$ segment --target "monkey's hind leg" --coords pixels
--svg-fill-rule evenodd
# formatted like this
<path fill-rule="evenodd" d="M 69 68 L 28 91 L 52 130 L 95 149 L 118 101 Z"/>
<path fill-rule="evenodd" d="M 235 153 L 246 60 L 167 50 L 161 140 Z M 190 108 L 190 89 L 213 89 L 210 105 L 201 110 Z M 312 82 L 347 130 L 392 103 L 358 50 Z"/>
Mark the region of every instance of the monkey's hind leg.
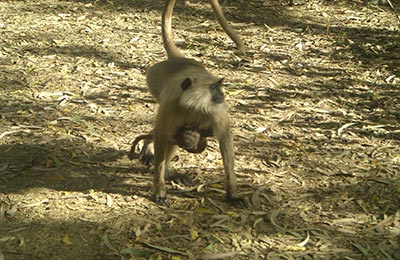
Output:
<path fill-rule="evenodd" d="M 159 137 L 161 138 L 156 137 L 154 141 L 154 166 L 153 189 L 153 200 L 158 204 L 162 205 L 169 206 L 167 200 L 167 194 L 165 180 L 169 178 L 172 171 L 170 169 L 171 161 L 175 154 L 177 149 L 176 145 L 171 143 L 165 138 Z"/>

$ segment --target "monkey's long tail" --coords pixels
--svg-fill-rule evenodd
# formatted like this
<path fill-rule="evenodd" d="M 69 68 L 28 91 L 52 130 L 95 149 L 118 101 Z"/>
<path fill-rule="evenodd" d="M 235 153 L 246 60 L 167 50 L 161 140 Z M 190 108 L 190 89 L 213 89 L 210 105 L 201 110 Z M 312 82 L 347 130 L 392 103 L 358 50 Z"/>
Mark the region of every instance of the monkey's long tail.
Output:
<path fill-rule="evenodd" d="M 175 3 L 175 0 L 165 0 L 165 4 L 162 16 L 162 36 L 164 47 L 167 53 L 168 57 L 168 59 L 179 58 L 184 57 L 184 55 L 180 52 L 175 43 L 172 34 L 172 15 Z"/>
<path fill-rule="evenodd" d="M 227 22 L 220 5 L 219 4 L 218 0 L 209 0 L 214 11 L 217 19 L 220 24 L 229 37 L 236 43 L 238 50 L 244 54 L 245 54 L 246 50 L 245 45 L 239 36 L 235 31 Z"/>

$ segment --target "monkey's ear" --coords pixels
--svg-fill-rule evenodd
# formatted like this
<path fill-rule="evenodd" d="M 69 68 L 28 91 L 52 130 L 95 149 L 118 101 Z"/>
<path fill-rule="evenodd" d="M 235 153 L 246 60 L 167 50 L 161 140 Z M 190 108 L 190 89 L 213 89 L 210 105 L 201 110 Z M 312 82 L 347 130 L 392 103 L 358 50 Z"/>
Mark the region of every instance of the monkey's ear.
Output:
<path fill-rule="evenodd" d="M 184 91 L 188 89 L 192 84 L 192 80 L 189 78 L 187 78 L 183 80 L 181 84 L 181 87 Z"/>

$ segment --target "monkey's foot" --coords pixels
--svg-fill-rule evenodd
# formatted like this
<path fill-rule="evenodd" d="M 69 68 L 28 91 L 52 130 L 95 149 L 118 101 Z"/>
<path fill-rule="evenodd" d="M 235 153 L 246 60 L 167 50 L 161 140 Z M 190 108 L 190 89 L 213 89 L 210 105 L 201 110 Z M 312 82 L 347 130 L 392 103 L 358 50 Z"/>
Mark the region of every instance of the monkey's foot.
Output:
<path fill-rule="evenodd" d="M 238 197 L 233 197 L 227 196 L 227 202 L 231 205 L 237 208 L 247 208 L 248 206 L 248 204 L 245 199 Z"/>
<path fill-rule="evenodd" d="M 153 195 L 152 200 L 157 204 L 161 206 L 169 207 L 170 205 L 167 200 L 167 197 L 165 196 L 157 195 Z"/>

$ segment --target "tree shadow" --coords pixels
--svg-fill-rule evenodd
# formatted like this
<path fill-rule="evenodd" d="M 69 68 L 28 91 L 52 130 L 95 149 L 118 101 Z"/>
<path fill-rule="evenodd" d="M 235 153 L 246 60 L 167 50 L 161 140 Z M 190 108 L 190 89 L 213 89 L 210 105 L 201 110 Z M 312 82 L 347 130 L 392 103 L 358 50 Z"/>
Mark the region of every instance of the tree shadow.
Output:
<path fill-rule="evenodd" d="M 0 186 L 0 192 L 5 193 L 22 192 L 30 189 L 39 187 L 56 190 L 87 192 L 92 189 L 97 191 L 112 192 L 128 195 L 137 195 L 149 197 L 147 193 L 149 189 L 148 184 L 142 187 L 129 185 L 129 178 L 141 178 L 146 179 L 150 185 L 151 176 L 146 177 L 146 173 L 151 173 L 147 170 L 133 162 L 130 167 L 126 157 L 127 152 L 110 148 L 99 149 L 90 144 L 84 142 L 84 140 L 59 140 L 52 140 L 47 143 L 37 144 L 8 144 L 0 145 L 0 153 L 4 155 L 0 160 L 3 169 L 1 177 L 2 183 Z M 124 161 L 123 165 L 113 165 L 118 161 Z"/>

